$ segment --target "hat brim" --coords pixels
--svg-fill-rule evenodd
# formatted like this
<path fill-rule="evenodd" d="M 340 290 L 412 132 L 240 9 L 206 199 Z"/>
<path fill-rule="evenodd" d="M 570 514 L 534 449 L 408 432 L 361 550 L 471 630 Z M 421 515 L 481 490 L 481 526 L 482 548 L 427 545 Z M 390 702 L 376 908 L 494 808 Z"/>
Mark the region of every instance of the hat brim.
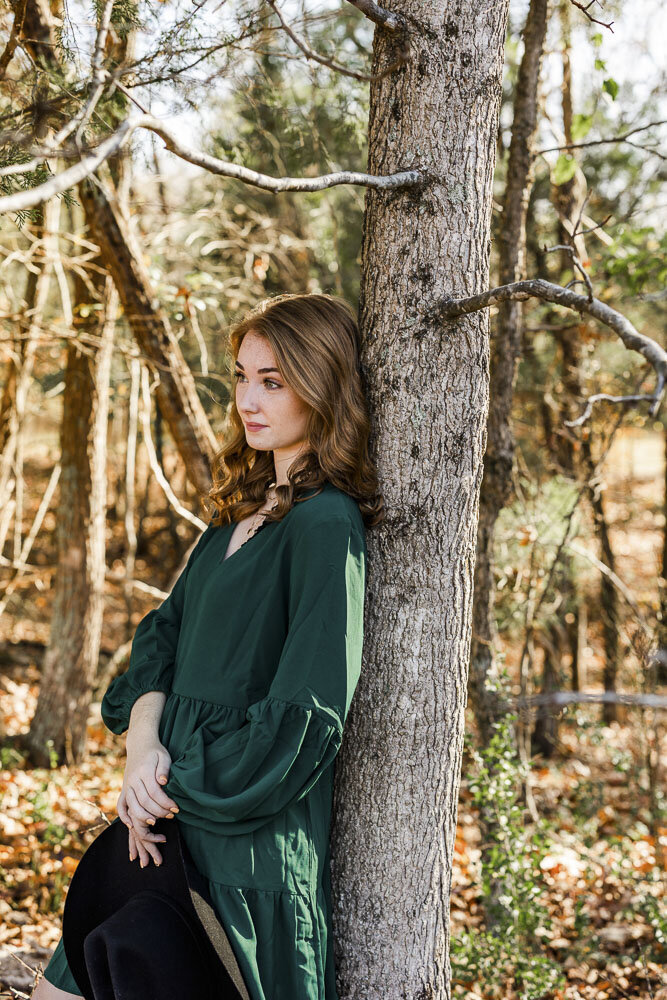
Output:
<path fill-rule="evenodd" d="M 160 866 L 150 863 L 144 868 L 129 859 L 127 826 L 117 816 L 112 823 L 89 845 L 79 862 L 69 885 L 63 913 L 63 944 L 68 964 L 85 1000 L 94 1000 L 84 953 L 84 940 L 87 934 L 109 917 L 137 892 L 149 889 L 167 894 L 181 904 L 194 922 L 201 926 L 203 944 L 209 955 L 213 974 L 229 1000 L 250 1000 L 250 996 L 228 937 L 214 908 L 205 878 L 195 867 L 186 845 L 181 837 L 177 819 L 171 820 L 157 819 L 152 832 L 165 834 L 165 841 L 159 844 L 163 860 Z"/>

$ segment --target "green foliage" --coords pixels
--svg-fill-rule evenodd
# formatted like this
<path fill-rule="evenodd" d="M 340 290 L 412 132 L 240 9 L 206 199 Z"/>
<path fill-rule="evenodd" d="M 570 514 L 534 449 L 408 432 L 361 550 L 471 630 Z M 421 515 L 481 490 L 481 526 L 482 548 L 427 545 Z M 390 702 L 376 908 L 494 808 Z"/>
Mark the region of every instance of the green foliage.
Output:
<path fill-rule="evenodd" d="M 568 154 L 560 154 L 551 172 L 551 180 L 557 186 L 567 182 L 574 176 L 577 168 L 577 163 L 575 158 Z"/>
<path fill-rule="evenodd" d="M 558 965 L 544 953 L 539 940 L 548 933 L 551 922 L 544 900 L 545 887 L 540 864 L 548 849 L 547 825 L 543 822 L 535 829 L 526 824 L 521 795 L 527 769 L 516 756 L 514 729 L 516 715 L 508 713 L 494 725 L 495 732 L 487 747 L 477 750 L 471 743 L 470 734 L 466 736 L 473 762 L 473 769 L 466 779 L 474 801 L 485 820 L 483 829 L 488 848 L 482 852 L 481 891 L 491 924 L 485 931 L 466 932 L 452 942 L 451 964 L 454 977 L 460 983 L 483 982 L 486 995 L 505 997 L 508 983 L 519 990 L 522 1000 L 539 1000 L 565 981 Z M 503 699 L 509 694 L 509 677 L 504 669 L 492 684 Z"/>
<path fill-rule="evenodd" d="M 26 794 L 25 798 L 32 806 L 32 813 L 31 822 L 46 824 L 40 831 L 40 840 L 51 845 L 60 844 L 65 840 L 68 835 L 67 828 L 54 821 L 49 788 L 49 781 L 44 780 L 38 783 L 35 790 Z"/>
<path fill-rule="evenodd" d="M 667 281 L 667 232 L 657 236 L 654 226 L 643 226 L 636 228 L 621 226 L 616 228 L 616 238 L 609 249 L 609 256 L 605 263 L 605 268 L 608 275 L 621 280 L 633 294 L 652 289 L 656 291 L 662 289 Z"/>
<path fill-rule="evenodd" d="M 20 766 L 24 763 L 24 756 L 16 747 L 9 745 L 0 745 L 0 770 L 13 770 Z"/>
<path fill-rule="evenodd" d="M 616 99 L 619 90 L 619 86 L 616 80 L 612 78 L 608 78 L 603 81 L 602 87 L 604 92 L 605 92 L 614 100 Z"/>
<path fill-rule="evenodd" d="M 593 114 L 578 114 L 573 115 L 572 127 L 571 129 L 572 135 L 573 142 L 578 142 L 586 136 L 590 130 L 594 118 Z"/>
<path fill-rule="evenodd" d="M 114 0 L 110 21 L 120 38 L 124 39 L 133 28 L 141 27 L 143 22 L 139 16 L 137 4 L 131 0 Z M 92 0 L 92 10 L 95 23 L 99 23 L 105 6 L 105 0 Z"/>
<path fill-rule="evenodd" d="M 631 920 L 639 913 L 643 916 L 647 923 L 653 930 L 654 937 L 649 949 L 647 957 L 651 960 L 664 965 L 667 961 L 667 910 L 658 895 L 648 891 L 644 891 L 635 895 L 632 900 L 632 904 L 620 912 L 622 917 Z M 656 872 L 655 884 L 657 889 L 660 890 L 659 873 Z"/>

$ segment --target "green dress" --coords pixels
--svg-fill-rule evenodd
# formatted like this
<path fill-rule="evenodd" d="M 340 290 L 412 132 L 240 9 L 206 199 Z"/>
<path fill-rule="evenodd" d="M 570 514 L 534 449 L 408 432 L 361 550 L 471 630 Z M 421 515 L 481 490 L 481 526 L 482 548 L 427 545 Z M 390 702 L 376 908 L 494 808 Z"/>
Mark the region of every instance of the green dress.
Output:
<path fill-rule="evenodd" d="M 265 523 L 228 558 L 224 558 L 235 524 L 206 527 L 168 598 L 140 622 L 134 637 L 128 670 L 111 682 L 101 703 L 103 721 L 114 734 L 127 730 L 131 708 L 138 697 L 152 689 L 167 695 L 158 736 L 173 758 L 165 791 L 181 808 L 175 820 L 199 870 L 205 875 L 217 913 L 227 933 L 252 1000 L 337 1000 L 333 951 L 329 867 L 329 835 L 335 758 L 361 667 L 365 585 L 366 540 L 363 520 L 356 501 L 327 481 L 321 491 L 297 502 L 281 522 Z M 44 973 L 47 980 L 64 990 L 80 993 L 67 964 L 61 937 Z"/>

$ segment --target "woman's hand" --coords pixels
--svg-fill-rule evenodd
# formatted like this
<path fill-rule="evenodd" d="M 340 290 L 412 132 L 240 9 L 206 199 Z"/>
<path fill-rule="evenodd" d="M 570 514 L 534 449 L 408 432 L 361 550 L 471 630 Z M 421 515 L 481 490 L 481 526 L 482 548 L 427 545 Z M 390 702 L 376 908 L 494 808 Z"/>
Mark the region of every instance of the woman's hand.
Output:
<path fill-rule="evenodd" d="M 155 737 L 128 745 L 123 785 L 117 804 L 117 811 L 120 818 L 129 828 L 129 860 L 134 860 L 138 852 L 142 868 L 149 862 L 151 856 L 157 866 L 163 861 L 156 844 L 167 840 L 164 835 L 152 833 L 149 828 L 157 818 L 165 817 L 172 818 L 178 810 L 177 804 L 162 790 L 161 785 L 166 782 L 171 762 L 170 753 Z"/>

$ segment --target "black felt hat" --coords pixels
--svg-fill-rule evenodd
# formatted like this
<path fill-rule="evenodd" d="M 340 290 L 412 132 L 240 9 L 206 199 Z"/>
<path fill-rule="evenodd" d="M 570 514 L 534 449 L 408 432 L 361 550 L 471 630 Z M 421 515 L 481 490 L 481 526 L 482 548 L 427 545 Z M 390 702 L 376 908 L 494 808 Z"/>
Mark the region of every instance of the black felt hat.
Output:
<path fill-rule="evenodd" d="M 67 961 L 85 1000 L 163 1000 L 169 996 L 185 1000 L 251 1000 L 226 933 L 214 909 L 206 880 L 195 866 L 176 820 L 157 819 L 151 831 L 165 834 L 166 841 L 158 844 L 163 860 L 159 867 L 151 859 L 145 868 L 129 859 L 127 826 L 118 817 L 88 846 L 70 881 L 63 914 L 63 944 Z"/>

